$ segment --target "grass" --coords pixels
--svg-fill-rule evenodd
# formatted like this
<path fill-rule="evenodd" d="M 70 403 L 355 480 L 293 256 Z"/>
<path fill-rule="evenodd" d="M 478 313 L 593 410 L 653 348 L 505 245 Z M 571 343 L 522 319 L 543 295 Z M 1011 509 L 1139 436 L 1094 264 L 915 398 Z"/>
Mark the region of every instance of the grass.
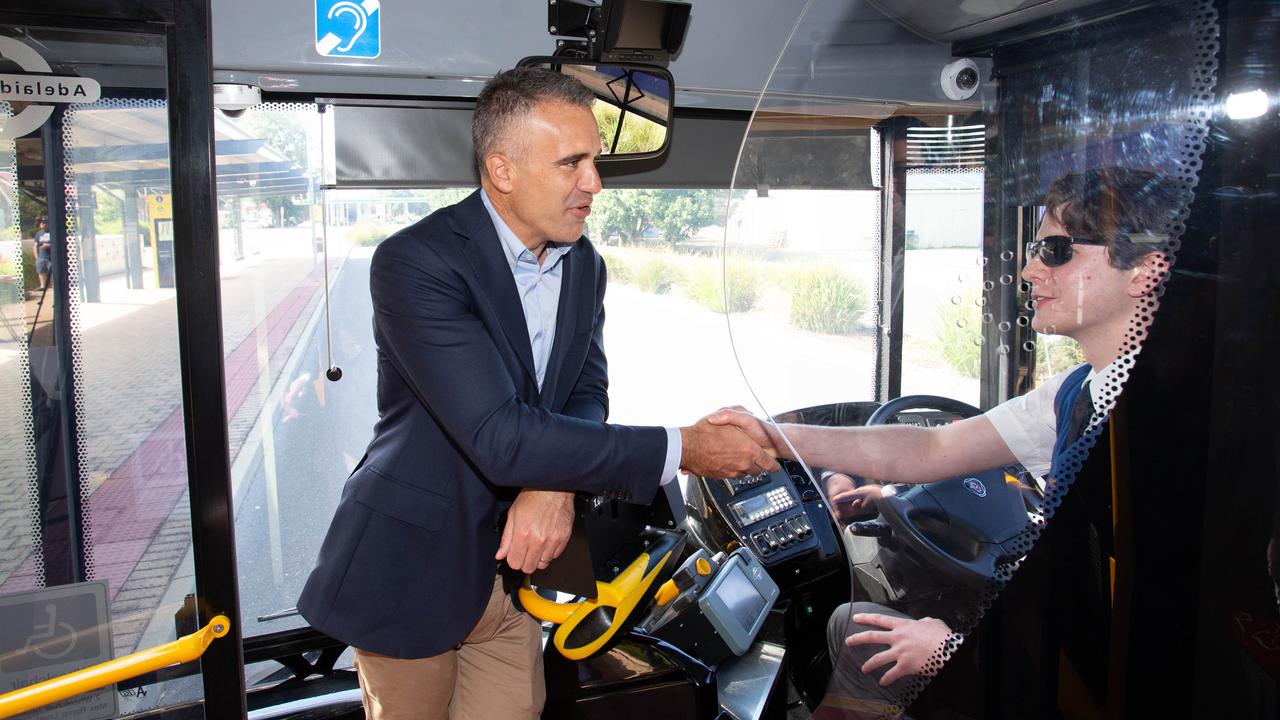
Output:
<path fill-rule="evenodd" d="M 982 307 L 976 302 L 980 294 L 977 290 L 962 295 L 960 303 L 946 302 L 938 306 L 934 321 L 934 350 L 950 366 L 965 377 L 978 378 L 981 369 Z"/>
<path fill-rule="evenodd" d="M 869 293 L 864 283 L 858 278 L 838 269 L 819 266 L 806 266 L 791 273 L 792 298 L 790 316 L 791 325 L 799 329 L 828 334 L 852 334 L 858 322 L 869 308 Z"/>

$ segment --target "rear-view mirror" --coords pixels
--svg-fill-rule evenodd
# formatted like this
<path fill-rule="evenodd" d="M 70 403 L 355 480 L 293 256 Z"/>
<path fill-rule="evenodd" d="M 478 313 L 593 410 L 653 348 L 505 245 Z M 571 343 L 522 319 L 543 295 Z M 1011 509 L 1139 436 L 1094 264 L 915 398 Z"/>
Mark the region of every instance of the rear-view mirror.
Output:
<path fill-rule="evenodd" d="M 605 63 L 582 59 L 531 57 L 520 61 L 519 66 L 543 67 L 576 78 L 597 96 L 593 109 L 600 132 L 602 153 L 599 160 L 635 159 L 656 157 L 664 153 L 670 142 L 674 87 L 672 76 L 665 68 L 623 63 Z"/>

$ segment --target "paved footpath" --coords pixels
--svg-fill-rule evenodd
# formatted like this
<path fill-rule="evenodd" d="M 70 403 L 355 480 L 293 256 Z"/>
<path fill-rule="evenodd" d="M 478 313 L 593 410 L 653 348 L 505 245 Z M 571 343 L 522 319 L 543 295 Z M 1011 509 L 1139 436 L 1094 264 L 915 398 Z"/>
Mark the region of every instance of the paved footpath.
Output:
<path fill-rule="evenodd" d="M 104 282 L 103 303 L 82 305 L 80 338 L 82 475 L 88 496 L 85 507 L 89 554 L 89 579 L 107 582 L 117 655 L 133 651 L 142 631 L 152 619 L 191 543 L 174 297 L 172 290 L 131 290 Z M 321 297 L 322 270 L 307 251 L 307 236 L 278 230 L 260 255 L 222 271 L 227 408 L 229 418 L 257 412 L 258 400 L 272 385 Z M 0 589 L 1 595 L 42 586 L 38 556 L 32 554 L 30 519 L 15 480 L 23 473 L 6 471 L 0 534 Z M 0 377 L 16 376 L 17 358 L 0 361 Z M 231 454 L 235 458 L 245 434 L 233 432 Z M 20 426 L 9 426 L 6 435 L 23 432 Z M 332 273 L 340 263 L 331 260 Z"/>

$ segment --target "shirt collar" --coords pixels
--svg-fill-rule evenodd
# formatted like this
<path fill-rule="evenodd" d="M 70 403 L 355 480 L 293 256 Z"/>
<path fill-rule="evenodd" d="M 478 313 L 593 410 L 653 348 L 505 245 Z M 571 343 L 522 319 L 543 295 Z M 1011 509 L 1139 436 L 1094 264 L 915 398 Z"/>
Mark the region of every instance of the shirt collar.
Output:
<path fill-rule="evenodd" d="M 515 272 L 517 262 L 529 263 L 537 268 L 537 258 L 514 233 L 495 209 L 486 191 L 481 188 L 481 199 L 493 223 L 512 272 Z M 572 247 L 572 243 L 559 243 L 549 242 L 546 247 L 544 261 L 540 269 L 545 272 L 553 268 Z"/>
<path fill-rule="evenodd" d="M 1096 415 L 1104 415 L 1110 412 L 1114 404 L 1120 388 L 1127 379 L 1135 361 L 1139 348 L 1126 351 L 1100 370 L 1091 368 L 1086 378 Z"/>

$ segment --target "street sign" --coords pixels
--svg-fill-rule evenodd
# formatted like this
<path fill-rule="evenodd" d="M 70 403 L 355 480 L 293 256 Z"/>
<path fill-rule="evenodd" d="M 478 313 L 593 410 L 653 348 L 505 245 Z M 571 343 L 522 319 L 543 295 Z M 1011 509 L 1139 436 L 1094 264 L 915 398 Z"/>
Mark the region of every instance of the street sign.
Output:
<path fill-rule="evenodd" d="M 0 695 L 112 659 L 112 643 L 107 605 L 107 587 L 105 582 L 91 582 L 50 588 L 0 597 Z M 117 708 L 115 685 L 111 685 L 22 715 L 33 720 L 98 720 L 116 716 Z"/>
<path fill-rule="evenodd" d="M 380 21 L 380 0 L 315 0 L 316 51 L 324 57 L 355 58 L 376 58 L 381 54 Z"/>

